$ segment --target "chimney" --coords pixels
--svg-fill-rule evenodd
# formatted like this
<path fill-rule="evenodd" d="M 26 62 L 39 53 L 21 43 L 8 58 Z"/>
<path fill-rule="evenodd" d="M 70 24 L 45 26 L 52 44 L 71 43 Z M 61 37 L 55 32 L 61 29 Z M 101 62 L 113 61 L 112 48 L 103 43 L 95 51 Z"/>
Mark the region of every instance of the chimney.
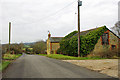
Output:
<path fill-rule="evenodd" d="M 51 36 L 50 32 L 49 31 L 48 38 L 52 37 Z"/>

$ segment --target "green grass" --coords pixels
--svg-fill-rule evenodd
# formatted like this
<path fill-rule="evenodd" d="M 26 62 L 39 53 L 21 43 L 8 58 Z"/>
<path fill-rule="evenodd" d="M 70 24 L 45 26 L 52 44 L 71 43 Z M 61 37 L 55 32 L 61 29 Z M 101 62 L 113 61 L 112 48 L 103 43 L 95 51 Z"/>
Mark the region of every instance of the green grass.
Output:
<path fill-rule="evenodd" d="M 47 54 L 36 54 L 42 56 L 47 56 Z"/>
<path fill-rule="evenodd" d="M 13 54 L 15 55 L 11 54 L 5 54 L 3 58 L 4 59 L 9 60 L 13 60 L 21 56 L 23 54 L 16 54 L 18 55 Z"/>
<path fill-rule="evenodd" d="M 107 59 L 105 58 L 93 57 L 75 57 L 69 56 L 58 54 L 51 54 L 47 55 L 47 57 L 61 60 L 90 60 L 103 59 Z"/>
<path fill-rule="evenodd" d="M 12 61 L 2 61 L 2 63 L 0 63 L 0 71 L 4 70 L 11 62 Z"/>

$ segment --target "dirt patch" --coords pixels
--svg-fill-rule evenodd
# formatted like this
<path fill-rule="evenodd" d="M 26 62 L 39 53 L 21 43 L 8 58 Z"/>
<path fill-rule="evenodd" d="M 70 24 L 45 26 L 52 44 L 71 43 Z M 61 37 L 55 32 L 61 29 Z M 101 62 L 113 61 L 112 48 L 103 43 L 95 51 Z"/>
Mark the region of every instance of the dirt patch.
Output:
<path fill-rule="evenodd" d="M 85 67 L 92 70 L 105 74 L 109 75 L 110 76 L 118 78 L 118 59 L 104 59 L 102 60 L 63 60 L 63 61 L 72 63 L 73 64 L 80 66 Z"/>

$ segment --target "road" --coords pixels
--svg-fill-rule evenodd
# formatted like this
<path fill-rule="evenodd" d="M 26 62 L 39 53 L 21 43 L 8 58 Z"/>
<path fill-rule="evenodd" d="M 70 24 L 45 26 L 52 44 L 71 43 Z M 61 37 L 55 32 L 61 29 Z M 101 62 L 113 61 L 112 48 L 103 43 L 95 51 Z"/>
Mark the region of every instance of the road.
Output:
<path fill-rule="evenodd" d="M 101 74 L 97 72 L 91 71 L 85 68 L 78 66 L 75 65 L 67 62 L 59 61 L 61 60 L 52 59 L 47 57 L 36 55 L 23 55 L 11 64 L 9 66 L 3 73 L 3 78 L 108 78 L 108 76 L 106 75 Z"/>

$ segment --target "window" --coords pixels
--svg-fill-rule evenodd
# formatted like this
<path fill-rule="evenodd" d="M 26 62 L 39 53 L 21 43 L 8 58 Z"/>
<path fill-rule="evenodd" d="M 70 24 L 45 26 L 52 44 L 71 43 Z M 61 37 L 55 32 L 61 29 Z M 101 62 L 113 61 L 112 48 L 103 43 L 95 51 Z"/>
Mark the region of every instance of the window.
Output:
<path fill-rule="evenodd" d="M 112 50 L 114 50 L 116 47 L 116 45 L 111 45 Z"/>
<path fill-rule="evenodd" d="M 102 36 L 102 44 L 104 45 L 108 45 L 109 43 L 108 39 L 109 41 L 108 37 L 108 33 L 104 33 Z"/>

